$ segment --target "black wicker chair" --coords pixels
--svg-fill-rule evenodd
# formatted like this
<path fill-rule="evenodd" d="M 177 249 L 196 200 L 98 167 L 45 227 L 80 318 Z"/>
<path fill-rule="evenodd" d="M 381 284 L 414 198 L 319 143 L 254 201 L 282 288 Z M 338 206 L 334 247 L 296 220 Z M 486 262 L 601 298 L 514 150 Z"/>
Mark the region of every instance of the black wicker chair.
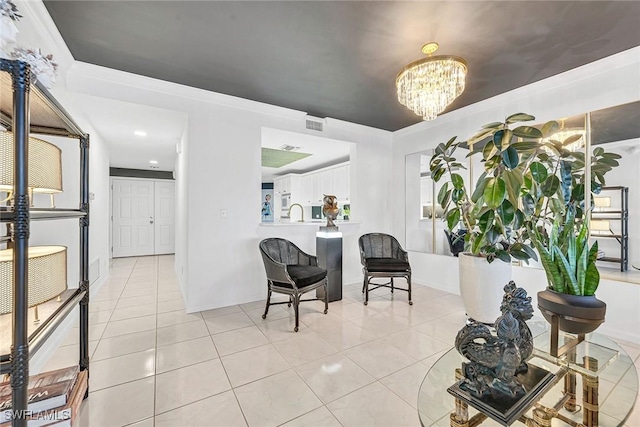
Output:
<path fill-rule="evenodd" d="M 460 252 L 464 251 L 465 238 L 466 230 L 459 230 L 453 233 L 445 229 L 444 231 L 446 235 L 450 250 L 453 256 L 458 257 Z"/>
<path fill-rule="evenodd" d="M 270 305 L 283 304 L 293 305 L 295 312 L 295 333 L 299 328 L 299 302 L 304 301 L 312 301 L 319 300 L 318 298 L 301 300 L 303 294 L 324 286 L 325 304 L 324 315 L 328 310 L 327 270 L 317 266 L 317 257 L 305 253 L 290 241 L 280 238 L 269 238 L 261 241 L 259 245 L 265 268 L 268 286 L 268 295 L 265 310 L 262 319 L 266 318 Z M 273 292 L 289 295 L 289 301 L 274 303 L 269 302 Z"/>
<path fill-rule="evenodd" d="M 368 304 L 368 295 L 370 290 L 375 290 L 380 287 L 390 287 L 392 294 L 395 289 L 406 291 L 408 292 L 408 302 L 412 306 L 411 295 L 411 270 L 408 258 L 408 253 L 402 248 L 397 240 L 391 235 L 380 233 L 371 233 L 360 236 L 359 240 L 359 245 L 361 261 L 363 268 L 364 279 L 362 292 L 366 294 L 364 304 Z M 398 277 L 405 278 L 408 285 L 407 289 L 394 287 L 394 278 Z M 371 280 L 376 278 L 390 278 L 389 282 L 383 284 L 371 283 Z M 375 286 L 370 289 L 369 285 Z"/>

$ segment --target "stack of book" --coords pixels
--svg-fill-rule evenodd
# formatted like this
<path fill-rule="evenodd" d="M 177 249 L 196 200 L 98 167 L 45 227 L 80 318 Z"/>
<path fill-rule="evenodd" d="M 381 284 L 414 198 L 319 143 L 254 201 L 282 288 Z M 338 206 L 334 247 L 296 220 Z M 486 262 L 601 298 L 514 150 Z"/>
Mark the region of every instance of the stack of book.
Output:
<path fill-rule="evenodd" d="M 15 418 L 27 418 L 29 427 L 53 426 L 58 427 L 69 427 L 77 425 L 80 407 L 86 393 L 88 384 L 88 371 L 79 371 L 78 365 L 57 370 L 46 372 L 30 377 L 28 395 L 28 409 L 20 413 L 12 409 L 12 389 L 9 381 L 0 383 L 0 427 L 11 427 L 11 420 Z"/>

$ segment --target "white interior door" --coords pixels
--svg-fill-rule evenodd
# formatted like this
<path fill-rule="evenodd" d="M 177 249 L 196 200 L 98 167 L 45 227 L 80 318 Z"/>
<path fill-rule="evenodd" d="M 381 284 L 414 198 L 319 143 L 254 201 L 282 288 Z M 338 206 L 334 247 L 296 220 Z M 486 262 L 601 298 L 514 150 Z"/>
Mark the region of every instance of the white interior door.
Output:
<path fill-rule="evenodd" d="M 112 202 L 112 218 L 113 224 L 112 231 L 113 257 L 141 256 L 154 254 L 154 182 L 143 180 L 113 179 Z"/>
<path fill-rule="evenodd" d="M 155 255 L 166 254 L 171 254 L 175 252 L 175 233 L 174 229 L 175 195 L 175 183 L 172 181 L 155 181 L 155 214 L 154 218 L 155 250 Z"/>

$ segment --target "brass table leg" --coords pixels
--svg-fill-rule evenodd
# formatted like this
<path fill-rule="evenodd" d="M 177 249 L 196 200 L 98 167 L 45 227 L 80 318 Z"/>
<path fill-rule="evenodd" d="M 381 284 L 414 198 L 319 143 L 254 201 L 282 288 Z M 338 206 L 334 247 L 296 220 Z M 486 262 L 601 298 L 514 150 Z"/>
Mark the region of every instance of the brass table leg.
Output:
<path fill-rule="evenodd" d="M 569 371 L 564 378 L 564 388 L 563 392 L 567 399 L 563 406 L 566 410 L 572 412 L 576 412 L 577 408 L 576 393 L 577 395 L 576 384 L 576 373 Z M 575 364 L 576 360 L 576 352 L 575 348 L 571 348 L 566 354 L 568 364 Z M 570 340 L 565 336 L 565 347 Z"/>
<path fill-rule="evenodd" d="M 594 427 L 598 426 L 598 417 L 599 413 L 598 394 L 599 380 L 597 376 L 593 376 L 582 374 L 583 388 L 583 424 L 587 427 Z M 592 357 L 585 356 L 583 359 L 584 363 L 584 367 L 592 371 L 597 371 L 598 367 L 598 361 Z"/>
<path fill-rule="evenodd" d="M 541 408 L 535 408 L 533 411 L 533 422 L 532 427 L 551 427 L 552 415 L 543 409 Z"/>
<path fill-rule="evenodd" d="M 461 400 L 456 398 L 455 401 L 455 408 L 454 412 L 450 414 L 450 427 L 469 427 L 469 422 L 468 405 Z M 461 368 L 455 368 L 455 380 L 458 381 L 463 377 Z"/>

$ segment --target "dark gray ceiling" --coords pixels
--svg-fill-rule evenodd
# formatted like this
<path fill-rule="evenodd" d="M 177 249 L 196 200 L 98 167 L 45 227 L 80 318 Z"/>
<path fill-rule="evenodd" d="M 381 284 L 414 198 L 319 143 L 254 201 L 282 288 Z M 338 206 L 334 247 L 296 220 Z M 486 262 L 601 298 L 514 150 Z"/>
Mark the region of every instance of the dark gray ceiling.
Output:
<path fill-rule="evenodd" d="M 395 76 L 404 65 L 423 56 L 419 49 L 427 41 L 437 41 L 441 47 L 438 53 L 462 56 L 468 63 L 467 89 L 446 111 L 453 110 L 640 45 L 640 2 L 540 1 L 510 2 L 362 2 L 303 1 L 299 2 L 249 1 L 54 1 L 45 4 L 76 60 L 303 111 L 315 116 L 335 118 L 389 130 L 395 130 L 419 122 L 419 118 L 396 101 Z"/>

